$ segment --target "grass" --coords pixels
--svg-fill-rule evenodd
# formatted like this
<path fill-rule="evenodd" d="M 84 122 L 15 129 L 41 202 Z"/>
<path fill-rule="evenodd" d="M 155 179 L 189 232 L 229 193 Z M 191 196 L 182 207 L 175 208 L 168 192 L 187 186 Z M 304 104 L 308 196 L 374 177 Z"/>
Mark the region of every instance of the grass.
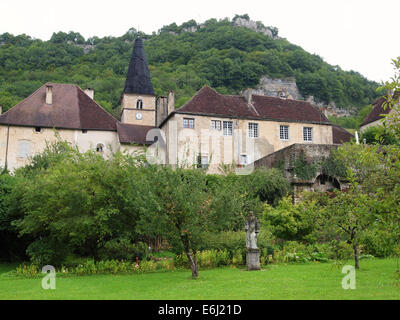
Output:
<path fill-rule="evenodd" d="M 236 300 L 241 299 L 350 299 L 400 299 L 400 288 L 396 282 L 394 275 L 397 262 L 393 259 L 361 260 L 360 270 L 356 274 L 356 290 L 343 290 L 341 286 L 342 279 L 345 275 L 341 273 L 341 268 L 333 267 L 332 263 L 321 263 L 278 265 L 270 265 L 265 270 L 249 272 L 241 269 L 231 268 L 224 268 L 200 271 L 200 278 L 192 281 L 190 271 L 185 271 L 136 275 L 104 275 L 73 277 L 57 277 L 56 290 L 45 290 L 41 288 L 41 279 L 9 279 L 0 275 L 0 299 L 141 299 L 145 300 L 218 299 Z M 0 266 L 0 272 L 7 272 L 16 266 L 4 265 Z"/>

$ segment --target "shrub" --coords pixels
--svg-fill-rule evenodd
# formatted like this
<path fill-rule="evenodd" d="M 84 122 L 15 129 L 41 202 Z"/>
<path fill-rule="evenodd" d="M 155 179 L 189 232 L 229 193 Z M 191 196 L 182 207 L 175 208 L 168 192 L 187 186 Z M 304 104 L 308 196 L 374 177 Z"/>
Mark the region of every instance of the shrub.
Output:
<path fill-rule="evenodd" d="M 228 232 L 209 233 L 205 236 L 202 242 L 201 246 L 201 250 L 209 250 L 226 251 L 229 256 L 229 259 L 233 259 L 233 257 L 238 250 L 245 258 L 246 248 L 246 233 L 243 231 L 226 231 Z M 272 238 L 270 234 L 265 230 L 261 230 L 258 236 L 257 243 L 258 246 L 261 251 L 265 249 L 266 251 L 266 255 L 273 254 L 273 247 L 271 246 Z"/>
<path fill-rule="evenodd" d="M 28 256 L 30 257 L 30 261 L 35 265 L 39 266 L 52 265 L 58 266 L 62 263 L 66 256 L 67 248 L 58 243 L 46 239 L 42 239 L 31 243 L 28 247 L 26 251 Z"/>
<path fill-rule="evenodd" d="M 99 255 L 102 260 L 110 260 L 114 259 L 119 260 L 135 261 L 137 256 L 141 260 L 146 260 L 149 254 L 148 247 L 145 243 L 141 242 L 134 244 L 128 239 L 124 238 L 120 239 L 114 239 L 106 243 L 103 248 L 99 251 Z"/>
<path fill-rule="evenodd" d="M 204 250 L 197 253 L 198 265 L 202 268 L 213 268 L 221 266 L 226 266 L 230 264 L 231 260 L 230 256 L 227 250 Z M 175 266 L 178 268 L 185 268 L 189 267 L 188 259 L 186 254 L 180 254 L 175 257 Z"/>
<path fill-rule="evenodd" d="M 243 254 L 242 250 L 237 250 L 234 254 L 232 260 L 233 265 L 237 266 L 241 266 L 244 265 L 245 258 L 243 258 Z"/>

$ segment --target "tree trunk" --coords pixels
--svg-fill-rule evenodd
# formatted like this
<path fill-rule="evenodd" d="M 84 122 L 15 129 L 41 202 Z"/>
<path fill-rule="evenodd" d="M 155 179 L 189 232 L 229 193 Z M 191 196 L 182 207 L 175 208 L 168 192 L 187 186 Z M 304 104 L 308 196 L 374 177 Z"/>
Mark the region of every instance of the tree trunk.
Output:
<path fill-rule="evenodd" d="M 185 251 L 186 254 L 191 267 L 192 273 L 192 278 L 198 278 L 198 268 L 197 255 L 195 251 L 193 255 L 192 254 L 190 248 L 189 238 L 188 240 L 187 236 L 181 236 L 181 239 L 183 243 Z"/>
<path fill-rule="evenodd" d="M 187 254 L 191 266 L 192 274 L 192 278 L 198 278 L 199 274 L 198 273 L 198 268 L 197 255 L 195 252 L 192 256 L 192 253 L 189 251 L 185 253 Z"/>
<path fill-rule="evenodd" d="M 359 269 L 359 252 L 357 244 L 353 244 L 354 255 L 355 263 L 355 268 L 358 269 Z"/>

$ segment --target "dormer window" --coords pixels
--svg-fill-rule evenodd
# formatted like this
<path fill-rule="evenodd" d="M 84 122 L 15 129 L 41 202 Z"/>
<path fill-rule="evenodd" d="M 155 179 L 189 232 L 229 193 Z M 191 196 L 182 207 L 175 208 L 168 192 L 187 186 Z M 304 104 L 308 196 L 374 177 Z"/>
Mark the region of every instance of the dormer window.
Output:
<path fill-rule="evenodd" d="M 140 98 L 138 101 L 137 99 L 136 108 L 139 109 L 143 109 L 143 102 Z"/>
<path fill-rule="evenodd" d="M 104 145 L 100 143 L 98 144 L 97 144 L 96 148 L 96 152 L 102 153 L 104 150 Z"/>

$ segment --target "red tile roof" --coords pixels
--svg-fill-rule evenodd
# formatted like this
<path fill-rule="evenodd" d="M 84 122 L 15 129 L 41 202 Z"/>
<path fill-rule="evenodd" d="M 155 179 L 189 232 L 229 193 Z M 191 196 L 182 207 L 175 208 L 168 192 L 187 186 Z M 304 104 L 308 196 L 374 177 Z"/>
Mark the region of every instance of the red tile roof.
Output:
<path fill-rule="evenodd" d="M 349 132 L 347 130 L 340 126 L 334 125 L 332 125 L 333 140 L 333 144 L 342 144 L 351 140 L 354 136 Z"/>
<path fill-rule="evenodd" d="M 133 124 L 125 124 L 118 122 L 117 125 L 117 129 L 119 137 L 120 143 L 125 144 L 131 144 L 150 145 L 154 142 L 152 141 L 147 141 L 146 138 L 147 133 L 152 129 L 156 128 L 152 126 L 132 125 Z"/>
<path fill-rule="evenodd" d="M 118 121 L 86 94 L 77 85 L 52 83 L 47 83 L 32 94 L 12 108 L 0 116 L 0 124 L 35 127 L 40 127 L 70 129 L 80 129 L 99 130 L 116 131 L 116 124 Z M 46 104 L 46 85 L 52 85 L 52 105 Z"/>
<path fill-rule="evenodd" d="M 188 102 L 174 113 L 181 113 L 196 114 L 227 117 L 282 121 L 317 123 L 330 124 L 329 120 L 316 108 L 309 103 L 304 101 L 286 99 L 282 99 L 278 97 L 274 97 L 254 95 L 252 97 L 252 106 L 249 106 L 247 102 L 243 96 L 225 95 L 221 95 L 206 85 Z"/>
<path fill-rule="evenodd" d="M 364 120 L 361 125 L 362 126 L 376 121 L 382 119 L 384 114 L 387 114 L 391 111 L 390 107 L 386 107 L 386 111 L 385 108 L 384 109 L 386 100 L 387 102 L 387 97 L 381 97 L 373 103 L 373 108 L 371 112 Z M 400 93 L 394 95 L 394 99 L 396 99 Z"/>

